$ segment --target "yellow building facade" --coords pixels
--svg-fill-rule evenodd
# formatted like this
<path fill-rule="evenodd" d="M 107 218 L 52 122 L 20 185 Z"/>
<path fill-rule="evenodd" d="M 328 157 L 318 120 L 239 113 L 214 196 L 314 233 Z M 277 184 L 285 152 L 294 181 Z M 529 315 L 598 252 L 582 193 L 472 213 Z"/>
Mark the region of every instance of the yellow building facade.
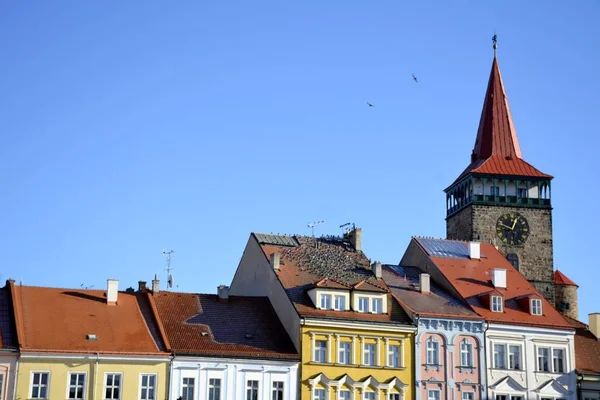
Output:
<path fill-rule="evenodd" d="M 338 322 L 314 319 L 305 319 L 302 326 L 301 337 L 302 348 L 301 357 L 301 388 L 300 399 L 305 400 L 344 400 L 348 399 L 409 400 L 414 398 L 414 370 L 413 361 L 415 329 L 410 327 L 366 322 Z"/>
<path fill-rule="evenodd" d="M 15 400 L 36 399 L 76 399 L 95 400 L 114 399 L 165 400 L 168 396 L 169 357 L 126 357 L 99 355 L 89 355 L 55 354 L 51 355 L 31 354 L 21 354 L 18 368 L 16 396 Z"/>

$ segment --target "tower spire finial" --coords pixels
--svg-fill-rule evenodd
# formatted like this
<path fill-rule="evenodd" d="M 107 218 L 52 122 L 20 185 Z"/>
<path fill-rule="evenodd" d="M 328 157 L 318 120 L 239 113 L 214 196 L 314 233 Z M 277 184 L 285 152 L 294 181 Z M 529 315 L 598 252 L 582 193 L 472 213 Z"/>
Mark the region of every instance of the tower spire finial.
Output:
<path fill-rule="evenodd" d="M 494 58 L 496 58 L 497 52 L 497 36 L 494 32 L 494 34 L 492 38 L 494 54 Z"/>

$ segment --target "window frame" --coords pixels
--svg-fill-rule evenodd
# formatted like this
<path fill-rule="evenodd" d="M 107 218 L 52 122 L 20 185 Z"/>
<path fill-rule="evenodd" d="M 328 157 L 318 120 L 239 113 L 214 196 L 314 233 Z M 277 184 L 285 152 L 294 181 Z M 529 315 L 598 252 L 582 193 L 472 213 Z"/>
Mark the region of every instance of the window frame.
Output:
<path fill-rule="evenodd" d="M 87 378 L 87 372 L 83 371 L 69 371 L 67 375 L 67 390 L 66 397 L 64 397 L 68 400 L 78 400 L 77 396 L 73 398 L 69 397 L 70 396 L 71 384 L 71 376 L 74 375 L 82 375 L 84 376 L 82 388 L 82 400 L 86 400 Z M 80 386 L 76 384 L 75 386 L 75 390 Z M 1 395 L 1 389 L 0 392 L 0 399 L 2 398 Z"/>
<path fill-rule="evenodd" d="M 313 361 L 319 363 L 327 363 L 328 361 L 328 344 L 327 340 L 315 340 L 314 342 Z M 317 356 L 322 350 L 323 354 L 323 360 L 319 360 Z M 317 345 L 323 343 L 324 347 L 322 348 Z"/>
<path fill-rule="evenodd" d="M 427 389 L 427 400 L 441 400 L 441 390 L 437 389 Z M 437 397 L 435 396 L 430 396 L 431 392 L 432 394 L 433 392 L 437 393 Z"/>
<path fill-rule="evenodd" d="M 492 364 L 494 369 L 507 369 L 507 343 L 492 343 Z M 499 366 L 496 362 L 501 359 L 502 365 Z M 502 348 L 502 352 L 501 353 L 497 351 L 497 347 Z M 501 358 L 497 358 L 497 354 L 501 354 L 502 356 Z"/>
<path fill-rule="evenodd" d="M 373 391 L 364 390 L 363 393 L 363 400 L 375 400 L 377 396 L 376 397 L 376 393 Z"/>
<path fill-rule="evenodd" d="M 500 187 L 498 186 L 492 186 L 494 185 L 490 186 L 490 196 L 500 196 Z"/>
<path fill-rule="evenodd" d="M 367 366 L 373 367 L 377 366 L 377 344 L 373 343 L 363 343 L 362 365 Z M 367 363 L 367 353 L 368 353 L 370 359 L 372 356 L 373 363 L 371 364 Z M 369 351 L 367 352 L 367 347 L 369 347 Z M 372 352 L 371 349 L 371 345 L 372 347 Z"/>
<path fill-rule="evenodd" d="M 336 400 L 346 400 L 343 396 L 342 398 L 342 393 L 346 393 L 347 395 L 347 400 L 349 400 L 352 398 L 352 392 L 346 388 L 342 390 L 338 390 L 338 399 Z"/>
<path fill-rule="evenodd" d="M 139 399 L 142 400 L 156 400 L 157 398 L 158 375 L 159 374 L 153 373 L 140 373 L 139 376 Z M 154 384 L 151 386 L 146 386 L 146 389 L 152 388 L 154 393 L 153 397 L 149 398 L 148 399 L 148 394 L 146 395 L 146 399 L 142 399 L 142 391 L 144 387 L 143 384 L 143 377 L 152 377 L 150 376 L 154 377 Z"/>
<path fill-rule="evenodd" d="M 43 370 L 33 370 L 30 372 L 29 395 L 29 399 L 42 399 L 49 400 L 50 389 L 51 375 L 51 371 Z M 41 387 L 41 376 L 46 373 L 47 377 L 47 382 L 45 386 L 46 390 L 46 394 L 45 397 L 33 397 L 33 393 L 34 381 L 35 374 L 40 374 L 40 383 L 39 387 Z M 38 394 L 39 396 L 39 391 Z"/>
<path fill-rule="evenodd" d="M 358 296 L 358 311 L 364 313 L 369 313 L 370 309 L 370 298 L 367 296 Z M 366 305 L 366 308 L 363 306 Z"/>
<path fill-rule="evenodd" d="M 257 379 L 247 379 L 246 382 L 246 397 L 245 395 L 246 400 L 258 400 L 260 397 L 260 381 Z M 250 385 L 251 382 L 256 382 L 256 387 Z M 252 396 L 254 391 L 256 391 L 256 397 Z"/>
<path fill-rule="evenodd" d="M 321 295 L 320 293 L 320 309 L 327 310 L 332 310 L 332 295 L 327 293 L 326 294 L 322 293 Z"/>
<path fill-rule="evenodd" d="M 5 375 L 2 371 L 2 373 L 0 373 L 0 399 L 4 398 L 3 397 L 4 389 L 5 378 Z"/>
<path fill-rule="evenodd" d="M 465 368 L 474 368 L 473 355 L 473 345 L 467 338 L 463 338 L 463 339 L 460 343 L 460 367 Z M 464 359 L 465 353 L 468 361 L 465 365 Z"/>
<path fill-rule="evenodd" d="M 475 400 L 475 392 L 473 391 L 462 391 L 461 394 L 461 399 L 464 400 Z M 470 395 L 470 399 L 465 399 L 465 394 L 469 394 Z"/>
<path fill-rule="evenodd" d="M 222 398 L 222 379 L 219 375 L 219 377 L 211 377 L 210 374 L 207 378 L 208 382 L 207 388 L 208 390 L 207 395 L 207 399 L 209 400 L 221 400 Z M 213 390 L 212 394 L 216 393 L 215 392 L 214 389 L 215 389 L 218 388 L 218 392 L 217 399 L 213 397 L 211 399 L 211 390 Z M 214 383 L 211 384 L 211 381 L 218 381 L 218 386 Z"/>
<path fill-rule="evenodd" d="M 526 199 L 530 196 L 528 196 L 528 192 L 527 188 L 517 188 L 517 194 L 516 192 L 517 197 L 522 199 Z M 524 193 L 524 195 L 521 194 Z"/>
<path fill-rule="evenodd" d="M 188 400 L 187 398 L 183 398 L 183 391 L 184 387 L 187 389 L 192 389 L 191 394 L 192 395 L 191 399 L 194 400 L 196 396 L 195 397 L 196 391 L 196 383 L 197 381 L 195 376 L 182 376 L 181 379 L 181 389 L 180 396 L 181 396 L 183 400 Z M 193 383 L 190 387 L 189 383 L 185 385 L 184 381 L 185 379 L 192 380 Z"/>
<path fill-rule="evenodd" d="M 507 346 L 507 350 L 506 354 L 507 360 L 507 369 L 519 371 L 522 371 L 522 353 L 523 355 L 522 349 L 522 345 L 520 344 L 512 344 L 508 343 Z M 514 359 L 510 356 L 514 353 L 511 353 L 511 348 L 517 348 L 518 350 L 518 356 L 517 363 L 510 363 Z M 518 368 L 516 368 L 512 365 L 518 364 Z"/>
<path fill-rule="evenodd" d="M 389 393 L 388 398 L 388 400 L 401 400 L 401 394 L 399 393 Z"/>
<path fill-rule="evenodd" d="M 393 368 L 400 368 L 402 364 L 400 360 L 401 356 L 401 346 L 399 345 L 388 345 L 387 356 L 387 366 Z M 395 355 L 396 364 L 398 365 L 394 365 L 394 363 L 390 362 Z M 397 349 L 397 352 L 393 353 L 392 349 Z"/>
<path fill-rule="evenodd" d="M 380 314 L 384 313 L 383 312 L 383 299 L 382 299 L 378 297 L 373 297 L 371 298 L 370 311 L 371 313 Z"/>
<path fill-rule="evenodd" d="M 565 373 L 566 369 L 566 351 L 564 348 L 560 347 L 553 347 L 552 349 L 551 347 L 552 368 L 553 373 Z M 559 351 L 562 353 L 562 357 L 560 358 L 562 362 L 561 367 L 562 371 L 557 371 L 555 367 L 555 360 L 559 357 L 555 357 L 554 353 L 555 351 Z"/>
<path fill-rule="evenodd" d="M 278 380 L 280 381 L 272 381 L 271 394 L 271 400 L 279 400 L 279 398 L 278 394 L 281 394 L 281 400 L 285 400 L 285 383 L 286 382 Z M 278 387 L 278 384 L 281 384 L 281 387 Z"/>
<path fill-rule="evenodd" d="M 122 400 L 123 384 L 123 375 L 125 375 L 121 372 L 108 372 L 108 371 L 104 373 L 103 386 L 103 392 L 102 390 L 103 395 L 102 400 Z M 119 396 L 115 399 L 111 397 L 110 399 L 107 398 L 106 395 L 107 383 L 107 379 L 109 375 L 119 375 L 120 377 L 119 381 L 118 392 Z M 113 390 L 114 390 L 114 377 L 113 379 Z M 114 395 L 114 391 L 113 391 L 113 395 Z"/>
<path fill-rule="evenodd" d="M 311 396 L 313 400 L 321 400 L 321 396 L 317 397 L 317 392 L 322 392 L 323 394 L 322 400 L 327 400 L 327 391 L 323 388 L 314 388 L 313 391 L 312 396 Z"/>
<path fill-rule="evenodd" d="M 346 296 L 342 295 L 334 295 L 333 304 L 334 302 L 334 309 L 340 311 L 345 311 L 346 309 Z M 342 300 L 339 302 L 338 304 L 338 300 Z"/>
<path fill-rule="evenodd" d="M 539 299 L 533 298 L 535 299 L 530 299 L 530 303 L 531 315 L 539 316 L 543 315 L 542 307 L 542 303 L 541 299 Z M 537 303 L 537 306 L 533 305 Z M 536 311 L 538 312 L 533 312 Z"/>
<path fill-rule="evenodd" d="M 491 311 L 494 312 L 503 312 L 503 296 L 493 295 L 491 297 Z"/>
<path fill-rule="evenodd" d="M 536 371 L 539 372 L 544 372 L 551 373 L 553 372 L 552 367 L 553 369 L 552 362 L 552 348 L 548 346 L 537 346 L 536 351 Z M 540 353 L 541 353 L 542 350 L 546 350 L 547 352 L 546 362 L 547 366 L 547 370 L 542 369 L 541 362 L 540 362 L 542 357 Z"/>
<path fill-rule="evenodd" d="M 426 365 L 440 366 L 440 345 L 438 340 L 437 340 L 432 336 L 427 339 L 426 352 Z M 430 350 L 432 354 L 432 359 L 430 363 Z M 433 346 L 430 349 L 430 343 Z"/>
<path fill-rule="evenodd" d="M 337 360 L 339 364 L 347 365 L 351 365 L 352 363 L 352 342 L 344 341 L 340 340 L 338 344 L 338 360 Z M 341 355 L 346 352 L 345 351 L 343 352 L 342 345 L 348 345 L 347 360 L 347 362 L 343 362 Z"/>

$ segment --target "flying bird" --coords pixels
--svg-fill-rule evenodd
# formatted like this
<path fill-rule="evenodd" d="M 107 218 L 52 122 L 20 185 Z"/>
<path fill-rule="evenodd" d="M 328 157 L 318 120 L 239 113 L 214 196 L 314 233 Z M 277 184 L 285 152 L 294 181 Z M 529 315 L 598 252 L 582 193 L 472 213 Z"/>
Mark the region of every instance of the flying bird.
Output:
<path fill-rule="evenodd" d="M 366 102 L 369 107 L 373 107 L 373 104 L 372 104 L 368 102 Z"/>
<path fill-rule="evenodd" d="M 417 83 L 418 83 L 417 77 L 413 74 L 412 75 L 412 79 Z"/>

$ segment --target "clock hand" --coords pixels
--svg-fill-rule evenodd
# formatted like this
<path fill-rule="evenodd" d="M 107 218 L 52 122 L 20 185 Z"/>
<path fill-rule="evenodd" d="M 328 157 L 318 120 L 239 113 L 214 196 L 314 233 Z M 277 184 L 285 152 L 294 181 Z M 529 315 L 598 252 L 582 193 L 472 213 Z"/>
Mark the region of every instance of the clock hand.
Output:
<path fill-rule="evenodd" d="M 515 220 L 512 226 L 511 230 L 515 230 L 514 229 L 519 218 L 518 216 L 516 219 L 515 217 Z"/>
<path fill-rule="evenodd" d="M 514 229 L 506 225 L 501 223 L 500 225 L 511 230 Z"/>

